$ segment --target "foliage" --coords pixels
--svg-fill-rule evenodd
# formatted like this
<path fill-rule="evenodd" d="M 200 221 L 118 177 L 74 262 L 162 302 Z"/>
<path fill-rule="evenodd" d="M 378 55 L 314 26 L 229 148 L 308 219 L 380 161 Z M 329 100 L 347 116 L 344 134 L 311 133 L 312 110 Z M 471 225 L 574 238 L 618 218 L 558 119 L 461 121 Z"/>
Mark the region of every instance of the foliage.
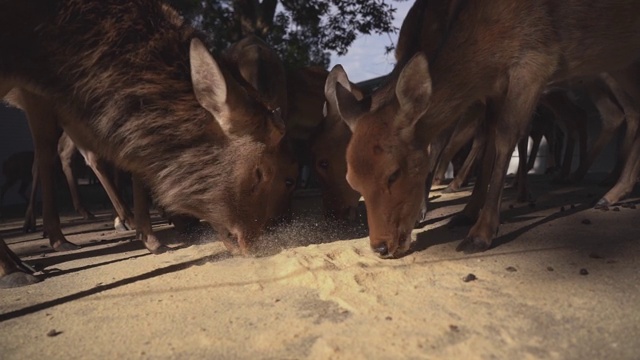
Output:
<path fill-rule="evenodd" d="M 343 56 L 359 34 L 377 34 L 392 33 L 398 30 L 392 25 L 395 10 L 388 0 L 168 0 L 188 20 L 207 34 L 214 51 L 222 51 L 232 43 L 249 34 L 254 34 L 266 40 L 280 55 L 287 65 L 318 65 L 328 67 L 330 59 L 329 50 Z"/>

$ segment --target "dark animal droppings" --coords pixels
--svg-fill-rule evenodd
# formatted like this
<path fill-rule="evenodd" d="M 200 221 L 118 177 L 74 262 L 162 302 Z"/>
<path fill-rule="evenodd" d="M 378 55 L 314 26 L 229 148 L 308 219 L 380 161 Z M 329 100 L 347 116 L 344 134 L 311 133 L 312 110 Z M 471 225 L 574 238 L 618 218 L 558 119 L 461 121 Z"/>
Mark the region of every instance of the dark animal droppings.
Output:
<path fill-rule="evenodd" d="M 554 271 L 554 268 L 550 266 L 548 266 L 547 269 L 549 271 Z"/>
<path fill-rule="evenodd" d="M 588 269 L 583 269 L 585 268 L 581 269 L 580 270 L 580 275 L 587 275 L 590 273 L 586 270 Z"/>
<path fill-rule="evenodd" d="M 49 337 L 54 337 L 62 333 L 62 332 L 57 331 L 54 329 L 50 330 L 46 335 Z"/>
<path fill-rule="evenodd" d="M 468 282 L 477 280 L 477 278 L 474 274 L 470 273 L 464 277 L 463 278 L 462 280 L 465 282 Z"/>
<path fill-rule="evenodd" d="M 459 327 L 456 325 L 449 325 L 450 330 L 454 332 L 459 332 Z"/>
<path fill-rule="evenodd" d="M 515 272 L 518 270 L 515 267 L 511 266 L 510 266 L 506 268 L 506 271 L 511 272 Z"/>

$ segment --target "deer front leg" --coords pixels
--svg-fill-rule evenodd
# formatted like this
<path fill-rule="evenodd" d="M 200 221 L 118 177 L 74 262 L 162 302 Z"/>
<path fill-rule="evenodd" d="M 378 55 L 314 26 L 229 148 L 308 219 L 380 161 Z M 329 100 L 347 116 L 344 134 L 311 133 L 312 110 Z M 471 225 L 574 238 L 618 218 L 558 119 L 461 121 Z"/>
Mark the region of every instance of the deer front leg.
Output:
<path fill-rule="evenodd" d="M 4 240 L 0 239 L 0 288 L 10 288 L 24 286 L 39 282 L 41 279 L 32 275 L 31 270 L 22 263 L 16 254 L 9 249 Z"/>
<path fill-rule="evenodd" d="M 132 174 L 133 191 L 134 199 L 134 217 L 135 217 L 137 233 L 147 249 L 154 254 L 160 254 L 169 251 L 170 248 L 160 243 L 159 241 L 153 232 L 149 212 L 149 207 L 147 193 L 143 184 L 137 175 Z"/>
<path fill-rule="evenodd" d="M 53 110 L 46 100 L 36 95 L 30 93 L 24 92 L 24 101 L 23 108 L 26 112 L 28 121 L 32 134 L 35 150 L 35 155 L 39 176 L 42 186 L 43 222 L 43 231 L 48 235 L 50 243 L 54 250 L 59 251 L 78 250 L 80 247 L 72 243 L 67 240 L 62 233 L 60 225 L 60 221 L 55 202 L 54 187 L 54 169 L 59 132 L 56 119 L 52 114 Z"/>
<path fill-rule="evenodd" d="M 490 172 L 490 185 L 486 194 L 486 200 L 480 211 L 478 220 L 470 230 L 467 236 L 456 250 L 471 253 L 485 250 L 489 248 L 496 233 L 500 222 L 500 203 L 507 170 L 511 155 L 517 143 L 525 134 L 529 124 L 533 110 L 543 85 L 535 82 L 535 78 L 525 69 L 519 73 L 512 74 L 509 83 L 509 87 L 505 100 L 495 102 L 497 116 L 493 142 L 488 142 L 495 144 L 495 153 L 493 159 L 494 165 Z"/>

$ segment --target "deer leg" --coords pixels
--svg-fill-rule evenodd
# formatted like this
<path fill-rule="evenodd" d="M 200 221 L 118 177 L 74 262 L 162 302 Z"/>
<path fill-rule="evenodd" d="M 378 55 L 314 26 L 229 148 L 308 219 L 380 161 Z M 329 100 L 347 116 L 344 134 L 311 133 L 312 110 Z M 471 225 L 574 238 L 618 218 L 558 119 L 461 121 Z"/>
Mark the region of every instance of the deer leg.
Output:
<path fill-rule="evenodd" d="M 468 203 L 462 211 L 451 219 L 449 226 L 454 226 L 463 225 L 461 226 L 472 225 L 478 219 L 478 215 L 484 204 L 490 180 L 491 170 L 494 166 L 495 150 L 494 142 L 495 136 L 495 115 L 494 117 L 495 106 L 492 101 L 487 101 L 487 125 L 484 129 L 487 140 L 484 147 L 484 152 L 482 156 L 482 162 L 479 175 L 477 178 Z"/>
<path fill-rule="evenodd" d="M 135 229 L 133 217 L 129 208 L 126 206 L 119 193 L 115 188 L 109 177 L 104 161 L 99 159 L 95 153 L 81 149 L 80 150 L 86 162 L 93 171 L 105 190 L 124 228 L 123 230 Z"/>
<path fill-rule="evenodd" d="M 616 183 L 598 203 L 596 207 L 601 207 L 616 203 L 627 196 L 633 189 L 637 181 L 640 170 L 640 132 L 638 128 L 639 117 L 640 91 L 640 63 L 637 63 L 632 66 L 622 71 L 611 73 L 611 77 L 603 76 L 603 78 L 610 87 L 619 103 L 623 108 L 627 117 L 627 132 L 624 139 L 621 154 L 625 159 L 621 174 Z M 632 142 L 629 140 L 633 138 Z"/>
<path fill-rule="evenodd" d="M 532 148 L 527 162 L 526 167 L 527 172 L 531 171 L 534 167 L 536 158 L 539 151 L 540 146 L 542 137 L 542 133 L 536 133 L 531 135 L 532 141 Z"/>
<path fill-rule="evenodd" d="M 153 232 L 149 212 L 149 206 L 147 193 L 141 181 L 138 176 L 132 174 L 134 202 L 134 215 L 136 223 L 137 234 L 149 251 L 154 254 L 160 254 L 170 250 L 170 248 L 160 243 L 159 241 Z"/>
<path fill-rule="evenodd" d="M 37 195 L 37 191 L 40 180 L 38 172 L 38 161 L 39 155 L 35 150 L 34 152 L 34 161 L 32 165 L 32 177 L 31 190 L 27 208 L 25 213 L 25 217 L 23 225 L 23 231 L 26 233 L 31 232 L 35 232 L 36 230 L 35 207 Z"/>
<path fill-rule="evenodd" d="M 496 103 L 496 110 L 497 116 L 495 129 L 493 133 L 495 140 L 488 142 L 496 145 L 493 160 L 494 165 L 490 172 L 490 184 L 477 221 L 470 230 L 467 236 L 457 248 L 458 251 L 471 252 L 483 251 L 489 248 L 496 233 L 500 222 L 500 204 L 507 170 L 511 155 L 517 143 L 525 134 L 543 84 L 535 84 L 535 72 L 526 71 L 532 69 L 521 69 L 521 72 L 514 72 L 511 76 L 506 97 L 502 102 Z"/>
<path fill-rule="evenodd" d="M 481 131 L 474 137 L 471 149 L 459 171 L 454 178 L 449 184 L 443 191 L 443 193 L 451 193 L 459 191 L 463 184 L 467 180 L 479 154 L 483 152 L 485 144 L 485 134 Z"/>
<path fill-rule="evenodd" d="M 22 263 L 16 254 L 11 251 L 4 241 L 5 240 L 0 239 L 0 288 L 11 288 L 24 286 L 36 283 L 42 280 L 37 277 L 33 276 L 30 269 Z"/>
<path fill-rule="evenodd" d="M 635 140 L 631 147 L 629 155 L 626 159 L 621 175 L 616 183 L 597 203 L 596 208 L 604 208 L 620 201 L 630 194 L 638 180 L 638 177 L 640 173 L 640 133 L 637 132 Z"/>
<path fill-rule="evenodd" d="M 600 154 L 605 146 L 610 142 L 617 129 L 619 129 L 625 118 L 625 115 L 620 108 L 601 87 L 597 87 L 593 85 L 588 87 L 589 95 L 600 113 L 602 124 L 602 128 L 597 138 L 590 148 L 584 161 L 580 163 L 579 167 L 572 176 L 572 181 L 578 181 L 582 180 L 595 160 Z"/>
<path fill-rule="evenodd" d="M 519 158 L 518 169 L 516 177 L 517 181 L 517 194 L 516 202 L 523 203 L 528 201 L 531 197 L 528 192 L 527 185 L 527 166 L 528 156 L 527 152 L 529 137 L 525 135 L 518 143 Z"/>
<path fill-rule="evenodd" d="M 95 216 L 86 209 L 82 202 L 77 185 L 77 181 L 72 168 L 72 160 L 77 148 L 71 139 L 64 133 L 60 138 L 58 145 L 58 153 L 61 163 L 63 172 L 65 176 L 70 192 L 74 209 L 86 220 L 95 218 Z"/>
<path fill-rule="evenodd" d="M 54 169 L 59 132 L 55 118 L 52 118 L 52 108 L 48 106 L 46 100 L 32 94 L 25 93 L 24 97 L 26 102 L 24 108 L 32 134 L 35 150 L 34 163 L 37 163 L 38 172 L 42 187 L 43 219 L 43 231 L 48 235 L 50 243 L 54 250 L 59 251 L 76 250 L 80 247 L 68 241 L 64 236 L 61 230 L 59 217 L 55 203 L 54 186 Z"/>

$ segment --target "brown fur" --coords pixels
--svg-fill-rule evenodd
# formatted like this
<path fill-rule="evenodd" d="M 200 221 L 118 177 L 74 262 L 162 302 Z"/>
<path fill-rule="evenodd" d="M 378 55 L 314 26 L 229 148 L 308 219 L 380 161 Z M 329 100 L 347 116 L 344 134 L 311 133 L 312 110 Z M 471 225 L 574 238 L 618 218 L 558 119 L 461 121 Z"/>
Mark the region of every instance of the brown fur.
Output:
<path fill-rule="evenodd" d="M 337 103 L 343 117 L 354 132 L 347 154 L 349 182 L 363 194 L 367 206 L 371 245 L 384 255 L 401 255 L 409 248 L 408 234 L 420 211 L 424 190 L 421 185 L 426 177 L 429 160 L 426 153 L 427 145 L 476 101 L 487 99 L 490 134 L 483 169 L 490 169 L 477 184 L 476 209 L 477 220 L 459 249 L 472 252 L 488 248 L 499 224 L 498 212 L 507 163 L 517 142 L 525 133 L 534 107 L 542 90 L 550 83 L 625 68 L 640 56 L 640 6 L 636 1 L 624 0 L 603 2 L 594 0 L 542 1 L 479 0 L 475 1 L 428 1 L 421 39 L 434 39 L 420 44 L 427 56 L 418 54 L 396 67 L 387 86 L 373 94 L 371 99 L 359 102 L 339 85 Z M 447 17 L 430 16 L 429 5 L 446 10 Z"/>
<path fill-rule="evenodd" d="M 3 88 L 19 86 L 51 98 L 65 115 L 61 125 L 79 146 L 94 151 L 122 168 L 140 176 L 163 207 L 172 212 L 190 214 L 206 220 L 223 233 L 228 232 L 236 237 L 243 252 L 248 251 L 251 241 L 258 237 L 267 220 L 264 203 L 271 201 L 272 188 L 286 187 L 284 183 L 276 183 L 277 164 L 290 156 L 282 151 L 280 144 L 283 130 L 279 120 L 243 82 L 233 78 L 222 63 L 217 64 L 195 38 L 200 37 L 163 5 L 153 0 L 121 1 L 86 1 L 72 0 L 23 2 L 17 0 L 3 3 L 0 14 L 0 52 L 11 55 L 0 61 L 0 82 Z"/>

